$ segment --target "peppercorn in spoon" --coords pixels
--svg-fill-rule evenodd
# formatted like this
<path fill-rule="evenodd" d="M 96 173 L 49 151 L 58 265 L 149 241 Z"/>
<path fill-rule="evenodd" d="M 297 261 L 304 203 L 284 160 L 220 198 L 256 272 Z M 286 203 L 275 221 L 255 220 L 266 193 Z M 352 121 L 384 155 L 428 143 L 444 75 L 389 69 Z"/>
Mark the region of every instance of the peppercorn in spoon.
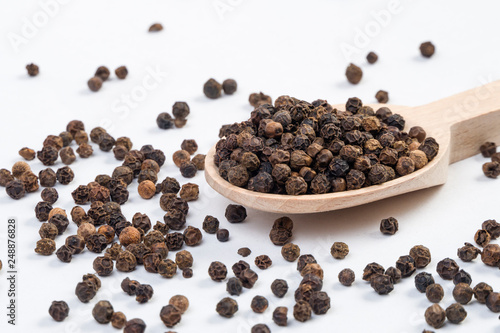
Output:
<path fill-rule="evenodd" d="M 478 154 L 480 145 L 487 141 L 500 142 L 500 80 L 422 106 L 410 107 L 380 104 L 369 105 L 375 110 L 386 106 L 394 113 L 402 115 L 406 121 L 405 130 L 418 125 L 425 129 L 428 138 L 433 137 L 439 145 L 439 152 L 428 164 L 413 172 L 386 182 L 357 189 L 331 193 L 295 195 L 264 193 L 257 192 L 233 185 L 221 177 L 214 162 L 215 146 L 211 148 L 206 157 L 205 168 L 205 177 L 210 186 L 224 196 L 236 202 L 258 210 L 280 213 L 311 213 L 329 211 L 352 207 L 446 183 L 448 165 Z M 331 105 L 339 110 L 345 110 L 345 105 Z"/>

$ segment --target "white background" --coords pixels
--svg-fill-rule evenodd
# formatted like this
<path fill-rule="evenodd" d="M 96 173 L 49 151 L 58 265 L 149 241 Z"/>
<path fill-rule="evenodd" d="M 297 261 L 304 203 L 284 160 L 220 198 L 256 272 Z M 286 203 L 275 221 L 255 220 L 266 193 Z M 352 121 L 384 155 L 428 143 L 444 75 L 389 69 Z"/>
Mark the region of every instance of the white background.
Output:
<path fill-rule="evenodd" d="M 216 142 L 220 125 L 246 119 L 252 109 L 247 102 L 249 93 L 263 91 L 274 98 L 286 94 L 310 101 L 320 98 L 339 104 L 354 95 L 371 104 L 378 89 L 388 90 L 391 104 L 420 105 L 500 78 L 499 1 L 398 1 L 395 7 L 387 1 L 264 1 L 260 0 L 106 1 L 4 1 L 0 2 L 0 167 L 8 168 L 20 158 L 16 153 L 24 145 L 39 150 L 46 135 L 61 133 L 70 119 L 84 120 L 87 130 L 104 124 L 115 137 L 130 136 L 136 149 L 147 143 L 163 150 L 168 158 L 158 177 L 174 176 L 185 183 L 170 157 L 184 139 L 196 139 L 203 154 Z M 5 267 L 0 273 L 0 328 L 16 331 L 6 324 L 6 220 L 12 215 L 18 219 L 19 280 L 18 285 L 18 332 L 113 332 L 113 327 L 96 324 L 90 313 L 96 301 L 106 299 L 130 318 L 139 317 L 146 321 L 149 333 L 166 331 L 158 312 L 173 294 L 185 294 L 192 304 L 175 330 L 179 332 L 249 332 L 253 323 L 266 322 L 273 332 L 317 330 L 388 332 L 419 332 L 428 327 L 422 317 L 430 302 L 414 288 L 413 277 L 402 281 L 389 296 L 378 296 L 361 277 L 364 266 L 373 260 L 388 268 L 414 245 L 423 244 L 431 249 L 433 261 L 426 269 L 445 290 L 443 308 L 453 303 L 451 281 L 442 281 L 434 270 L 438 261 L 446 257 L 456 258 L 456 249 L 466 241 L 472 242 L 474 233 L 485 219 L 499 218 L 498 199 L 499 181 L 484 178 L 480 167 L 486 160 L 478 155 L 450 166 L 447 185 L 355 208 L 323 214 L 292 216 L 295 223 L 293 242 L 299 245 L 303 254 L 313 253 L 325 271 L 324 288 L 332 298 L 332 309 L 324 316 L 315 316 L 305 324 L 292 319 L 293 293 L 301 279 L 294 265 L 283 260 L 279 249 L 268 240 L 268 232 L 277 215 L 250 210 L 245 224 L 231 225 L 224 218 L 225 207 L 231 202 L 211 190 L 200 173 L 191 181 L 201 185 L 200 199 L 190 204 L 188 224 L 200 227 L 205 214 L 215 215 L 231 233 L 230 242 L 222 243 L 204 232 L 202 245 L 190 249 L 195 259 L 193 279 L 186 280 L 179 274 L 171 280 L 145 272 L 141 266 L 131 274 L 116 272 L 102 280 L 103 287 L 89 304 L 81 304 L 74 295 L 74 289 L 84 273 L 93 272 L 91 252 L 75 256 L 71 264 L 63 264 L 55 256 L 41 257 L 33 252 L 40 224 L 32 211 L 39 198 L 39 191 L 15 202 L 0 192 L 0 255 Z M 229 267 L 240 258 L 235 251 L 244 245 L 254 250 L 248 260 L 260 275 L 256 286 L 237 297 L 240 309 L 232 319 L 221 318 L 215 311 L 215 304 L 226 295 L 225 284 L 212 282 L 206 273 L 210 262 L 218 259 Z M 102 153 L 96 146 L 94 157 L 72 164 L 76 177 L 69 186 L 56 185 L 61 197 L 55 206 L 71 210 L 70 192 L 78 185 L 92 181 L 97 173 L 109 173 L 119 164 L 110 153 Z M 447 323 L 441 332 L 480 330 L 484 332 L 500 332 L 497 315 L 475 301 L 465 307 L 469 315 L 460 326 Z M 159 112 L 170 111 L 174 101 L 187 101 L 192 109 L 186 128 L 164 131 L 157 128 L 154 120 Z M 122 208 L 129 220 L 135 212 L 147 213 L 152 221 L 161 220 L 164 213 L 158 206 L 158 196 L 148 202 L 138 197 L 135 182 L 130 186 L 131 198 Z M 130 73 L 125 81 L 112 77 L 97 94 L 90 92 L 85 84 L 100 64 L 112 69 L 125 64 Z M 148 304 L 139 304 L 120 290 L 119 283 L 126 275 L 153 286 L 156 294 Z M 211 76 L 220 81 L 230 77 L 239 81 L 238 93 L 210 101 L 202 95 L 202 84 Z M 472 263 L 457 262 L 472 275 L 474 285 L 484 280 L 500 291 L 499 270 L 484 265 L 479 259 Z M 64 323 L 56 323 L 46 313 L 52 300 L 66 300 L 72 310 Z M 400 222 L 400 232 L 387 238 L 378 231 L 380 219 L 394 215 Z M 358 86 L 348 84 L 343 74 L 350 61 L 362 66 L 365 75 Z M 154 88 L 132 98 L 134 105 L 124 108 L 124 97 L 139 93 L 152 70 L 162 72 Z M 344 261 L 333 260 L 328 251 L 334 240 L 348 242 L 351 252 Z M 276 306 L 289 306 L 289 327 L 281 328 L 272 323 L 271 314 Z M 274 278 L 285 278 L 291 287 L 284 299 L 276 299 L 269 290 Z M 356 270 L 357 281 L 349 289 L 338 284 L 337 273 L 346 266 Z M 248 305 L 256 294 L 267 296 L 271 307 L 263 314 L 254 314 Z M 270 254 L 274 264 L 265 272 L 253 266 L 253 258 L 260 254 Z M 436 45 L 436 54 L 430 60 L 420 57 L 418 46 L 429 39 Z M 32 62 L 40 65 L 40 75 L 32 79 L 26 75 L 25 65 Z M 364 56 L 373 49 L 380 57 L 376 65 L 368 65 Z M 148 26 L 160 21 L 166 30 L 155 34 L 147 33 Z M 66 233 L 56 239 L 58 248 L 67 236 L 77 232 L 73 222 Z M 341 52 L 341 46 L 349 45 L 357 51 L 350 55 Z M 29 163 L 36 173 L 44 167 L 37 160 Z M 362 38 L 360 31 L 368 31 L 370 36 Z M 41 6 L 48 3 L 52 4 L 48 11 Z"/>

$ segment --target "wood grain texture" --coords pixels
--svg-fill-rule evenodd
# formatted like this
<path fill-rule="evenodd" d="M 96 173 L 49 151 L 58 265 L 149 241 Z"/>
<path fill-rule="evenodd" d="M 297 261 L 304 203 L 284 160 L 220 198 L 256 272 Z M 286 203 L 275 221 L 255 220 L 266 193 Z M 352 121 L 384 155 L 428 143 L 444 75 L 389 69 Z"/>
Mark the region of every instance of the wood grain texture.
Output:
<path fill-rule="evenodd" d="M 217 168 L 214 163 L 213 158 L 215 151 L 215 145 L 207 154 L 205 164 L 205 174 L 207 182 L 218 192 L 228 198 L 247 207 L 270 212 L 296 214 L 322 212 L 352 207 L 442 184 L 446 182 L 448 165 L 479 153 L 479 146 L 486 141 L 500 142 L 500 80 L 429 104 L 416 107 L 407 107 L 390 105 L 370 104 L 375 110 L 382 106 L 387 106 L 395 113 L 400 113 L 406 120 L 406 130 L 417 125 L 422 126 L 426 131 L 428 137 L 434 137 L 441 146 L 438 155 L 424 168 L 406 176 L 381 184 L 355 190 L 325 194 L 292 196 L 254 192 L 232 185 L 219 176 Z M 332 105 L 339 109 L 344 109 L 344 105 Z"/>

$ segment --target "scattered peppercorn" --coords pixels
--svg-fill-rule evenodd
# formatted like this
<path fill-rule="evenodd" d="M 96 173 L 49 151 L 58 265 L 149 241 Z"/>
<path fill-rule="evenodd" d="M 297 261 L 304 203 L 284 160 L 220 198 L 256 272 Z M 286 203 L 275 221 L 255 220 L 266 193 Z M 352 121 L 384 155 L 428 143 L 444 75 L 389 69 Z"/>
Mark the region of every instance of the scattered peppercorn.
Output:
<path fill-rule="evenodd" d="M 331 255 L 336 259 L 343 259 L 347 256 L 349 252 L 349 248 L 347 244 L 342 242 L 334 242 L 330 250 Z"/>
<path fill-rule="evenodd" d="M 438 304 L 434 304 L 427 308 L 425 312 L 425 319 L 427 323 L 428 324 L 434 328 L 439 328 L 443 326 L 446 318 L 446 315 L 445 310 L 443 310 Z"/>
<path fill-rule="evenodd" d="M 19 155 L 25 159 L 29 161 L 33 160 L 36 156 L 36 152 L 34 150 L 27 147 L 25 147 L 19 150 Z"/>
<path fill-rule="evenodd" d="M 215 80 L 216 79 L 211 78 L 204 84 L 203 89 L 205 96 L 211 99 L 216 99 L 220 97 L 221 93 L 222 85 Z"/>
<path fill-rule="evenodd" d="M 358 84 L 360 81 L 362 77 L 363 73 L 360 67 L 357 66 L 351 63 L 347 68 L 345 74 L 347 78 L 348 81 L 352 84 Z"/>
<path fill-rule="evenodd" d="M 106 324 L 110 322 L 113 314 L 114 312 L 113 308 L 109 301 L 100 301 L 95 304 L 95 305 L 92 311 L 92 314 L 94 318 L 98 323 L 102 324 Z"/>
<path fill-rule="evenodd" d="M 229 239 L 229 231 L 226 229 L 218 229 L 216 233 L 216 237 L 218 241 L 223 242 L 227 242 Z"/>
<path fill-rule="evenodd" d="M 146 329 L 146 325 L 144 321 L 141 319 L 133 319 L 128 321 L 127 321 L 124 328 L 124 333 L 144 333 Z"/>
<path fill-rule="evenodd" d="M 443 299 L 444 295 L 444 291 L 441 285 L 436 283 L 427 286 L 425 293 L 428 300 L 433 303 L 438 303 Z"/>
<path fill-rule="evenodd" d="M 53 301 L 49 309 L 49 313 L 52 318 L 56 321 L 60 322 L 64 320 L 68 315 L 69 313 L 69 309 L 68 304 L 64 301 Z"/>
<path fill-rule="evenodd" d="M 251 302 L 251 309 L 256 313 L 262 313 L 267 309 L 269 304 L 267 299 L 265 297 L 257 295 L 258 296 L 253 297 L 252 301 Z"/>
<path fill-rule="evenodd" d="M 228 318 L 232 317 L 238 310 L 238 306 L 237 302 L 233 299 L 228 297 L 226 297 L 217 303 L 216 310 L 217 313 L 221 316 Z"/>
<path fill-rule="evenodd" d="M 366 58 L 368 62 L 368 63 L 373 64 L 378 61 L 378 56 L 377 54 L 373 52 L 369 52 L 366 57 Z"/>
<path fill-rule="evenodd" d="M 296 260 L 300 255 L 300 250 L 299 246 L 292 243 L 288 243 L 283 246 L 281 250 L 281 253 L 284 259 L 290 262 L 292 262 Z"/>
<path fill-rule="evenodd" d="M 237 87 L 237 82 L 233 79 L 225 79 L 222 84 L 222 88 L 225 94 L 230 95 L 234 94 L 235 91 L 236 93 Z"/>
<path fill-rule="evenodd" d="M 417 268 L 425 268 L 431 261 L 431 255 L 430 250 L 426 247 L 422 245 L 416 245 L 410 249 L 409 255 L 414 259 L 416 269 Z"/>
<path fill-rule="evenodd" d="M 39 73 L 39 66 L 38 66 L 35 64 L 31 63 L 31 64 L 26 65 L 26 68 L 29 76 L 33 77 L 38 75 Z"/>
<path fill-rule="evenodd" d="M 289 308 L 280 306 L 281 307 L 277 307 L 273 312 L 272 318 L 276 325 L 281 326 L 287 326 L 287 315 L 288 309 Z"/>
<path fill-rule="evenodd" d="M 486 304 L 486 300 L 489 294 L 493 292 L 493 288 L 489 285 L 483 282 L 481 282 L 476 285 L 473 289 L 473 293 L 478 302 L 482 304 Z"/>
<path fill-rule="evenodd" d="M 209 267 L 208 272 L 209 275 L 212 280 L 218 282 L 222 281 L 226 278 L 227 274 L 227 270 L 226 266 L 222 263 L 218 261 L 215 261 L 211 263 Z"/>
<path fill-rule="evenodd" d="M 239 296 L 242 292 L 242 285 L 241 281 L 237 278 L 235 277 L 231 277 L 233 278 L 228 279 L 226 286 L 226 290 L 229 294 L 235 296 L 233 295 Z"/>
<path fill-rule="evenodd" d="M 158 23 L 155 23 L 151 25 L 148 31 L 151 32 L 158 32 L 163 30 L 163 28 L 162 24 Z"/>
<path fill-rule="evenodd" d="M 429 41 L 427 42 L 425 42 L 420 45 L 420 51 L 423 57 L 430 58 L 435 52 L 435 46 Z"/>
<path fill-rule="evenodd" d="M 459 271 L 459 267 L 455 261 L 449 258 L 445 258 L 438 263 L 436 268 L 437 272 L 440 276 L 442 278 L 446 280 L 452 280 L 454 275 Z"/>
<path fill-rule="evenodd" d="M 103 80 L 99 77 L 95 76 L 95 77 L 90 78 L 87 83 L 88 86 L 91 91 L 96 92 L 100 90 L 103 84 Z"/>
<path fill-rule="evenodd" d="M 121 66 L 115 69 L 115 75 L 120 79 L 125 79 L 128 74 L 128 70 L 125 66 Z"/>
<path fill-rule="evenodd" d="M 162 129 L 169 129 L 173 127 L 174 125 L 174 123 L 172 117 L 169 113 L 165 112 L 161 112 L 157 117 L 156 122 L 159 128 Z"/>
<path fill-rule="evenodd" d="M 383 90 L 379 90 L 376 94 L 375 97 L 379 103 L 387 103 L 389 101 L 389 97 L 388 92 Z"/>
<path fill-rule="evenodd" d="M 339 281 L 342 285 L 347 286 L 351 286 L 355 279 L 355 275 L 354 271 L 348 268 L 341 270 L 338 276 Z"/>
<path fill-rule="evenodd" d="M 232 204 L 228 205 L 225 212 L 225 216 L 227 220 L 231 223 L 240 223 L 244 221 L 246 219 L 247 215 L 245 207 L 238 205 L 237 205 Z"/>
<path fill-rule="evenodd" d="M 464 305 L 468 303 L 469 303 L 472 298 L 473 294 L 473 290 L 468 284 L 464 283 L 460 283 L 456 284 L 453 290 L 453 296 L 455 300 L 459 303 Z"/>
<path fill-rule="evenodd" d="M 458 324 L 464 320 L 467 316 L 467 313 L 463 306 L 457 303 L 455 303 L 446 308 L 446 316 L 448 320 L 449 321 L 454 324 Z"/>
<path fill-rule="evenodd" d="M 245 257 L 249 256 L 251 254 L 251 250 L 249 248 L 245 247 L 243 248 L 238 249 L 237 253 L 242 256 Z"/>
<path fill-rule="evenodd" d="M 415 286 L 420 293 L 425 293 L 428 286 L 435 283 L 434 279 L 431 274 L 424 272 L 420 272 L 422 273 L 418 273 L 415 277 Z"/>
<path fill-rule="evenodd" d="M 271 286 L 271 290 L 274 295 L 280 298 L 284 297 L 287 292 L 289 288 L 287 283 L 285 280 L 281 279 L 276 279 L 272 282 Z"/>
<path fill-rule="evenodd" d="M 125 327 L 126 321 L 127 323 L 126 316 L 121 312 L 114 312 L 111 318 L 111 324 L 114 328 L 121 329 Z"/>

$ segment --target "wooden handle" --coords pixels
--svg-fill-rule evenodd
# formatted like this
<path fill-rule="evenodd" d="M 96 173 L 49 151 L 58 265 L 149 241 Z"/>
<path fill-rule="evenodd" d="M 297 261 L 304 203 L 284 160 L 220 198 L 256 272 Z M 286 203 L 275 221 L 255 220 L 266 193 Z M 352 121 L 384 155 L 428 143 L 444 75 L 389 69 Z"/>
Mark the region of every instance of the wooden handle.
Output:
<path fill-rule="evenodd" d="M 478 154 L 480 145 L 487 141 L 491 141 L 500 144 L 500 81 L 495 81 L 461 93 L 440 100 L 432 103 L 414 108 L 414 111 L 426 131 L 433 134 L 439 142 L 446 135 L 450 135 L 450 164 Z"/>

